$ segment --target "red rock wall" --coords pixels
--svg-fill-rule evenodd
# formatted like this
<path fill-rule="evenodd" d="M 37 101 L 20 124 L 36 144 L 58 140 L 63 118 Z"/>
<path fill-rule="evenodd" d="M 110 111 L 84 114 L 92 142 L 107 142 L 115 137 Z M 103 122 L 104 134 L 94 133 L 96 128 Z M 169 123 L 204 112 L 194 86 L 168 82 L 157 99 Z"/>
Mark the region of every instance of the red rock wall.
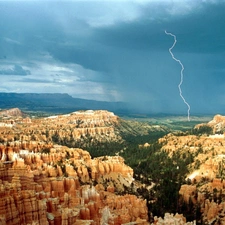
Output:
<path fill-rule="evenodd" d="M 50 149 L 49 154 L 45 153 L 36 153 L 32 150 L 38 148 L 46 148 L 46 146 L 34 142 L 31 144 L 19 145 L 1 146 L 1 155 L 6 155 L 6 160 L 0 162 L 0 220 L 2 224 L 13 225 L 38 224 L 65 224 L 69 225 L 92 221 L 91 224 L 100 225 L 102 221 L 112 224 L 120 224 L 129 222 L 139 220 L 140 224 L 148 224 L 148 215 L 146 202 L 143 200 L 131 195 L 119 196 L 114 193 L 116 186 L 99 189 L 91 185 L 84 185 L 83 183 L 92 183 L 94 179 L 97 183 L 99 177 L 116 173 L 128 180 L 132 178 L 133 172 L 131 168 L 124 164 L 124 160 L 120 156 L 110 157 L 100 157 L 92 160 L 88 152 L 81 149 L 72 149 L 61 146 L 55 146 L 47 145 Z M 21 150 L 21 147 L 26 147 L 26 150 Z"/>

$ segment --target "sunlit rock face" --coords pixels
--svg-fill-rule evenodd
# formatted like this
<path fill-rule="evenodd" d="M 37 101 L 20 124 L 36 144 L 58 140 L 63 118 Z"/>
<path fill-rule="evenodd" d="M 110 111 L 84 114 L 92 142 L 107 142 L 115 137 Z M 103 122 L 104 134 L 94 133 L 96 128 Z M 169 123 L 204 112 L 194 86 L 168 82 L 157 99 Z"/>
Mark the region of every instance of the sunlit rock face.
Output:
<path fill-rule="evenodd" d="M 74 140 L 92 139 L 94 141 L 112 141 L 121 139 L 116 133 L 114 128 L 117 123 L 118 125 L 118 117 L 111 112 L 101 110 L 95 111 L 90 110 L 86 111 L 80 111 L 69 114 L 56 116 L 52 116 L 45 119 L 44 123 L 49 124 L 54 124 L 55 127 L 52 127 L 50 134 L 51 138 L 58 138 L 59 140 L 63 140 L 66 138 L 70 138 L 72 143 L 73 139 Z M 63 125 L 63 129 L 59 129 L 57 128 Z"/>
<path fill-rule="evenodd" d="M 187 184 L 182 185 L 179 192 L 180 196 L 180 205 L 185 205 L 186 210 L 190 210 L 200 214 L 201 222 L 204 224 L 225 224 L 225 209 L 224 207 L 225 197 L 225 140 L 223 134 L 217 135 L 218 134 L 210 135 L 184 135 L 178 136 L 170 134 L 159 140 L 163 145 L 162 149 L 166 151 L 170 155 L 178 151 L 182 158 L 191 154 L 194 162 L 189 165 L 189 173 L 186 178 Z M 225 118 L 221 116 L 215 116 L 213 120 L 208 124 L 222 124 Z"/>
<path fill-rule="evenodd" d="M 112 113 L 105 111 L 93 111 L 89 110 L 76 112 L 65 115 L 61 115 L 38 119 L 32 119 L 20 117 L 14 119 L 6 117 L 0 127 L 0 224 L 15 225 L 24 224 L 57 224 L 74 225 L 91 224 L 95 225 L 102 224 L 149 224 L 146 201 L 128 193 L 135 193 L 125 191 L 132 188 L 137 191 L 136 184 L 133 180 L 133 170 L 124 163 L 124 159 L 118 155 L 114 156 L 104 156 L 92 159 L 89 153 L 84 147 L 78 148 L 70 148 L 65 146 L 73 146 L 77 143 L 81 143 L 85 146 L 102 142 L 113 142 L 122 143 L 123 141 L 118 130 L 119 118 Z M 201 214 L 202 221 L 206 224 L 223 224 L 225 195 L 224 171 L 225 161 L 225 142 L 223 134 L 205 135 L 175 135 L 171 133 L 158 140 L 162 150 L 170 156 L 175 153 L 179 152 L 180 156 L 185 159 L 191 156 L 195 159 L 188 165 L 190 173 L 186 176 L 187 184 L 180 187 L 180 203 L 188 205 Z M 186 222 L 185 217 L 179 214 L 174 215 L 166 214 L 164 218 L 154 217 L 154 224 L 195 224 Z M 223 118 L 215 117 L 214 121 L 217 125 Z M 139 147 L 143 149 L 148 146 L 147 144 Z"/>
<path fill-rule="evenodd" d="M 122 142 L 122 139 L 118 132 L 115 128 L 118 124 L 118 117 L 111 112 L 100 110 L 95 111 L 90 110 L 86 111 L 80 111 L 64 115 L 59 115 L 42 118 L 34 119 L 18 117 L 8 117 L 4 118 L 0 124 L 0 135 L 0 141 L 5 142 L 18 141 L 22 142 L 27 141 L 35 141 L 52 142 L 64 145 L 71 146 L 81 146 L 85 147 L 100 142 Z"/>
<path fill-rule="evenodd" d="M 19 108 L 11 108 L 13 109 L 4 110 L 0 111 L 0 116 L 5 117 L 13 117 L 11 116 L 16 117 L 21 117 L 25 115 Z"/>
<path fill-rule="evenodd" d="M 101 157 L 92 159 L 87 151 L 80 149 L 67 147 L 58 145 L 46 144 L 37 141 L 29 142 L 24 141 L 22 144 L 12 142 L 7 145 L 0 145 L 1 158 L 0 167 L 0 224 L 14 225 L 29 224 L 63 224 L 67 225 L 94 224 L 121 224 L 138 221 L 138 224 L 148 224 L 148 212 L 145 200 L 140 199 L 133 195 L 117 195 L 116 192 L 122 188 L 131 184 L 133 179 L 133 170 L 125 164 L 123 158 L 118 156 L 112 157 Z M 49 150 L 43 154 L 42 149 Z"/>
<path fill-rule="evenodd" d="M 10 113 L 4 114 L 0 128 L 0 224 L 15 225 L 35 224 L 74 225 L 91 224 L 95 225 L 106 224 L 122 224 L 131 222 L 145 225 L 148 224 L 148 212 L 145 200 L 139 198 L 133 195 L 119 195 L 119 193 L 124 193 L 125 189 L 130 187 L 133 180 L 133 170 L 124 163 L 124 159 L 119 156 L 110 157 L 106 156 L 92 159 L 88 152 L 80 148 L 69 148 L 55 143 L 75 144 L 71 142 L 90 143 L 110 141 L 122 142 L 122 140 L 115 128 L 118 123 L 118 117 L 110 112 L 100 110 L 96 111 L 89 110 L 76 112 L 65 115 L 53 116 L 45 118 L 35 119 L 24 118 L 23 115 L 17 115 L 19 111 L 15 109 Z"/>
<path fill-rule="evenodd" d="M 99 143 L 110 143 L 114 142 L 119 143 L 123 142 L 122 134 L 131 135 L 129 134 L 136 135 L 136 134 L 143 135 L 148 135 L 149 132 L 160 131 L 165 132 L 166 129 L 162 126 L 153 126 L 146 123 L 142 126 L 135 121 L 126 121 L 121 119 L 113 113 L 103 110 L 88 110 L 86 111 L 79 111 L 63 115 L 58 115 L 42 118 L 31 118 L 19 116 L 15 117 L 12 116 L 0 117 L 0 142 L 6 142 L 17 141 L 22 142 L 27 141 L 51 142 L 72 147 L 80 147 L 85 148 L 96 145 Z"/>
<path fill-rule="evenodd" d="M 204 122 L 204 124 L 200 124 L 196 125 L 196 128 L 199 128 L 203 126 L 208 126 L 212 128 L 214 133 L 218 133 L 221 134 L 217 137 L 219 137 L 219 136 L 224 138 L 225 125 L 225 116 L 219 115 L 220 114 L 216 115 L 215 115 L 212 120 L 205 124 Z"/>
<path fill-rule="evenodd" d="M 186 218 L 182 215 L 181 214 L 177 214 L 173 215 L 173 214 L 166 213 L 164 217 L 164 218 L 159 217 L 158 219 L 158 217 L 154 217 L 154 223 L 150 224 L 153 225 L 196 225 L 196 224 L 195 220 L 194 222 L 186 222 Z"/>

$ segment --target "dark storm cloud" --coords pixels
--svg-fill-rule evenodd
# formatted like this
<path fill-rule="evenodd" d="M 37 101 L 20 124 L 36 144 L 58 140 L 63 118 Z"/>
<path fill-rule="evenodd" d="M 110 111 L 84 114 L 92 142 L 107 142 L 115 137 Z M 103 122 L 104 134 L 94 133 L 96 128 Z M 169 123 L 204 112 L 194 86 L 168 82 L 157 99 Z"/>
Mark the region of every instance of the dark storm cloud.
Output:
<path fill-rule="evenodd" d="M 112 67 L 116 68 L 120 64 L 128 64 L 126 55 L 133 51 L 131 54 L 138 54 L 140 61 L 144 60 L 142 56 L 143 52 L 150 52 L 164 51 L 173 43 L 173 39 L 165 35 L 164 31 L 167 30 L 176 34 L 178 41 L 175 51 L 180 52 L 186 52 L 202 54 L 224 52 L 224 47 L 225 49 L 223 38 L 225 35 L 225 20 L 221 20 L 225 8 L 225 4 L 215 5 L 209 4 L 211 5 L 205 5 L 202 9 L 184 16 L 173 16 L 166 13 L 163 18 L 158 15 L 154 21 L 150 20 L 146 8 L 143 17 L 136 21 L 117 23 L 111 26 L 92 28 L 90 28 L 88 33 L 84 40 L 82 40 L 76 37 L 76 41 L 78 41 L 79 45 L 70 45 L 58 42 L 58 48 L 55 48 L 55 43 L 48 43 L 47 50 L 56 58 L 64 62 L 74 62 L 83 66 L 89 69 L 108 72 L 111 71 Z M 158 5 L 157 9 L 161 7 L 164 12 L 163 5 Z"/>
<path fill-rule="evenodd" d="M 136 21 L 129 23 L 124 23 L 116 24 L 111 27 L 105 27 L 97 29 L 95 35 L 96 40 L 107 45 L 115 47 L 131 49 L 136 49 L 146 51 L 164 51 L 173 41 L 163 32 L 166 30 L 177 35 L 179 44 L 179 48 L 175 49 L 178 51 L 187 52 L 207 53 L 224 52 L 225 46 L 224 40 L 225 32 L 225 19 L 224 21 L 225 2 L 220 4 L 215 4 L 205 5 L 203 8 L 184 16 L 174 16 L 167 14 L 164 15 L 164 19 L 156 17 L 155 21 L 149 20 L 149 14 L 143 15 L 141 20 Z"/>
<path fill-rule="evenodd" d="M 1 65 L 7 65 L 0 70 L 0 75 L 27 75 L 25 79 L 15 79 L 21 86 L 30 84 L 40 91 L 38 83 L 47 83 L 53 85 L 48 87 L 56 91 L 61 84 L 68 88 L 69 93 L 77 97 L 88 96 L 109 96 L 109 99 L 123 100 L 131 102 L 134 107 L 139 108 L 143 111 L 166 112 L 180 112 L 185 113 L 186 108 L 179 95 L 177 86 L 180 81 L 180 66 L 171 57 L 168 50 L 173 44 L 173 38 L 164 34 L 165 29 L 177 36 L 177 43 L 173 50 L 175 56 L 181 60 L 185 67 L 184 76 L 184 82 L 182 88 L 184 95 L 190 103 L 192 112 L 209 112 L 212 108 L 208 103 L 213 101 L 216 107 L 221 108 L 225 85 L 224 71 L 225 45 L 225 1 L 194 1 L 190 0 L 178 1 L 167 1 L 100 1 L 96 2 L 88 1 L 38 1 L 0 2 L 0 57 Z M 11 82 L 4 77 L 5 85 L 13 86 Z M 59 74 L 58 78 L 53 76 Z M 13 68 L 8 65 L 15 65 Z"/>

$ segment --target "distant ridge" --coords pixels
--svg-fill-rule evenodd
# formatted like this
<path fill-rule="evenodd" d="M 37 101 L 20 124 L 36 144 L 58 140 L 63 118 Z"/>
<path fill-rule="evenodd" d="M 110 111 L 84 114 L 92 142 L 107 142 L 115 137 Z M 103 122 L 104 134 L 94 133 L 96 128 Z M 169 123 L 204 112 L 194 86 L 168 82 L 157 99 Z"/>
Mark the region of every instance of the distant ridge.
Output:
<path fill-rule="evenodd" d="M 127 113 L 127 107 L 125 103 L 121 102 L 113 102 L 99 101 L 82 99 L 78 98 L 74 98 L 68 94 L 52 93 L 8 93 L 0 92 L 0 109 L 20 108 L 23 111 L 37 111 L 53 113 L 66 113 L 78 110 L 86 110 L 91 109 L 96 110 L 100 109 L 112 111 L 118 113 Z"/>

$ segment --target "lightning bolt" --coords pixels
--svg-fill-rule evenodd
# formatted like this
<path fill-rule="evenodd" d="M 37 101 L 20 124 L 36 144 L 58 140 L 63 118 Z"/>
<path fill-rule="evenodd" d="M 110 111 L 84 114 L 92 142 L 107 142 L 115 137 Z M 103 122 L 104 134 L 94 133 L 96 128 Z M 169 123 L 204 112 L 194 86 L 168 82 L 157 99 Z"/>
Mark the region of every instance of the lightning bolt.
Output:
<path fill-rule="evenodd" d="M 171 33 L 170 33 L 165 30 L 165 34 L 168 35 L 172 36 L 174 38 L 174 42 L 172 46 L 169 49 L 169 51 L 173 59 L 180 64 L 181 68 L 181 73 L 180 82 L 178 86 L 179 91 L 180 95 L 180 96 L 185 104 L 186 104 L 188 109 L 187 111 L 188 121 L 190 121 L 190 110 L 191 108 L 187 101 L 185 99 L 183 95 L 182 96 L 182 91 L 181 86 L 183 82 L 183 75 L 184 67 L 180 60 L 174 57 L 174 53 L 173 55 L 172 50 L 176 44 L 177 40 L 175 35 Z"/>

